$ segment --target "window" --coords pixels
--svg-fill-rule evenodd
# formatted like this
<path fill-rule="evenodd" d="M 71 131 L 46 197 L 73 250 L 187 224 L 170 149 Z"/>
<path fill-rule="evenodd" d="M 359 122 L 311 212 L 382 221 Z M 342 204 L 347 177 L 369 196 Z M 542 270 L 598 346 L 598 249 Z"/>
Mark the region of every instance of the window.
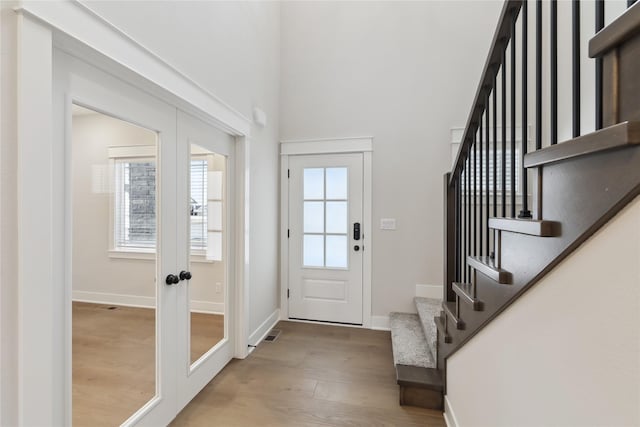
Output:
<path fill-rule="evenodd" d="M 482 190 L 486 191 L 486 183 L 487 171 L 489 175 L 489 193 L 493 194 L 494 177 L 493 151 L 492 147 L 490 151 L 489 166 L 488 172 L 486 169 L 486 152 L 483 148 L 483 155 L 482 166 L 479 162 L 479 155 L 477 158 L 477 167 L 475 171 L 475 190 Z M 502 194 L 502 149 L 499 145 L 496 152 L 497 166 L 496 174 L 497 178 L 497 194 Z M 507 144 L 506 151 L 506 190 L 509 195 L 511 191 L 511 148 Z M 516 147 L 515 153 L 516 157 L 516 172 L 515 177 L 516 191 L 520 193 L 520 184 L 522 169 L 520 154 L 520 148 Z M 467 178 L 465 174 L 463 181 L 462 190 L 465 191 L 467 187 Z M 474 175 L 471 171 L 471 185 L 470 190 L 473 191 Z M 473 172 L 473 160 L 469 169 Z"/>
<path fill-rule="evenodd" d="M 156 165 L 154 159 L 116 159 L 115 163 L 114 246 L 117 250 L 155 250 L 156 242 Z"/>
<path fill-rule="evenodd" d="M 155 147 L 139 146 L 141 147 L 111 147 L 109 155 L 112 162 L 114 182 L 112 213 L 113 250 L 123 252 L 140 252 L 151 253 L 155 252 L 157 238 L 156 201 L 156 172 Z M 205 256 L 207 260 L 222 260 L 222 171 L 211 171 L 214 155 L 212 153 L 207 155 L 199 154 L 192 156 L 190 167 L 190 192 L 189 207 L 191 254 Z"/>

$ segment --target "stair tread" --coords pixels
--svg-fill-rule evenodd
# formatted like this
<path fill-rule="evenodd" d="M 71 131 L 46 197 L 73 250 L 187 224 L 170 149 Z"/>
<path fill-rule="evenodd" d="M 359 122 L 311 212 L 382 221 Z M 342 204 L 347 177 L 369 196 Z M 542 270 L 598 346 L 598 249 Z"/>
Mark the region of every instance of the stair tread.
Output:
<path fill-rule="evenodd" d="M 441 299 L 419 297 L 415 297 L 414 301 L 416 308 L 423 330 L 425 336 L 434 360 L 436 360 L 436 351 L 437 331 L 435 323 L 433 321 L 434 316 L 436 316 L 441 308 Z"/>
<path fill-rule="evenodd" d="M 513 218 L 489 218 L 489 228 L 499 230 L 543 237 L 554 237 L 559 235 L 560 225 L 558 222 L 545 220 L 521 219 Z"/>
<path fill-rule="evenodd" d="M 640 144 L 640 122 L 623 122 L 576 138 L 529 153 L 524 156 L 524 167 L 528 168 L 540 166 L 551 163 L 593 153 Z"/>
<path fill-rule="evenodd" d="M 599 57 L 622 43 L 635 33 L 640 29 L 640 6 L 631 7 L 610 24 L 605 27 L 589 40 L 589 56 L 592 58 Z"/>
<path fill-rule="evenodd" d="M 464 302 L 472 305 L 475 311 L 482 311 L 483 307 L 482 301 L 477 298 L 473 298 L 473 285 L 470 283 L 463 283 L 453 282 L 452 285 L 453 290 L 461 299 Z"/>
<path fill-rule="evenodd" d="M 458 329 L 464 329 L 464 322 L 459 318 L 457 314 L 456 303 L 455 301 L 445 301 L 441 304 L 446 314 L 456 327 Z"/>
<path fill-rule="evenodd" d="M 401 386 L 423 388 L 438 391 L 442 391 L 444 388 L 444 384 L 442 372 L 434 368 L 430 368 L 402 365 L 396 365 L 397 383 Z"/>
<path fill-rule="evenodd" d="M 507 284 L 511 283 L 511 273 L 495 266 L 495 260 L 487 256 L 468 256 L 467 259 L 469 266 L 482 273 L 501 284 Z"/>
<path fill-rule="evenodd" d="M 397 365 L 418 366 L 416 367 L 432 368 L 437 365 L 430 349 L 426 338 L 418 315 L 410 313 L 399 313 L 395 312 L 390 314 L 390 324 L 394 362 Z"/>

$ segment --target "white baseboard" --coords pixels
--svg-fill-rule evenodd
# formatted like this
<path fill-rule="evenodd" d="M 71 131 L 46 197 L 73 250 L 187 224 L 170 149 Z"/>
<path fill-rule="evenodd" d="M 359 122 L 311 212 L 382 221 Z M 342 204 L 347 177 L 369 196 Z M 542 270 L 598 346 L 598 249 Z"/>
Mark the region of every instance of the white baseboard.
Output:
<path fill-rule="evenodd" d="M 372 316 L 371 319 L 371 329 L 376 330 L 380 330 L 389 331 L 390 329 L 389 318 L 388 314 L 387 316 Z"/>
<path fill-rule="evenodd" d="M 144 308 L 156 308 L 156 300 L 154 297 L 118 294 L 94 292 L 82 291 L 73 291 L 72 296 L 73 301 L 100 304 L 115 305 Z M 191 301 L 191 308 L 193 312 L 211 314 L 224 314 L 224 303 L 218 303 L 203 301 Z"/>
<path fill-rule="evenodd" d="M 446 423 L 448 427 L 458 427 L 458 424 L 454 413 L 451 407 L 451 404 L 446 395 L 444 398 L 444 403 L 445 409 L 443 415 Z"/>
<path fill-rule="evenodd" d="M 439 299 L 443 299 L 443 287 L 440 285 L 416 284 L 416 296 L 419 297 Z"/>
<path fill-rule="evenodd" d="M 257 346 L 267 335 L 271 330 L 279 321 L 280 309 L 278 308 L 266 319 L 262 323 L 254 332 L 249 335 L 248 342 L 249 346 Z"/>

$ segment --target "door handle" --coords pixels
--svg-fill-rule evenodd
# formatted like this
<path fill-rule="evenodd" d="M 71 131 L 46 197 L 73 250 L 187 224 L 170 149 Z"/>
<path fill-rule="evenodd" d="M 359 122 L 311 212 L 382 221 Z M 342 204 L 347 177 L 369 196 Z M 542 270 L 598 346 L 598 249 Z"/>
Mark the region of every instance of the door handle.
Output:
<path fill-rule="evenodd" d="M 353 239 L 357 241 L 360 240 L 361 236 L 360 228 L 360 224 L 359 222 L 355 222 L 353 226 Z"/>
<path fill-rule="evenodd" d="M 168 285 L 173 285 L 179 283 L 180 280 L 178 276 L 172 274 L 168 274 L 164 282 Z"/>
<path fill-rule="evenodd" d="M 184 271 L 184 270 L 179 273 L 179 279 L 182 280 L 189 280 L 192 278 L 192 274 L 188 271 Z"/>

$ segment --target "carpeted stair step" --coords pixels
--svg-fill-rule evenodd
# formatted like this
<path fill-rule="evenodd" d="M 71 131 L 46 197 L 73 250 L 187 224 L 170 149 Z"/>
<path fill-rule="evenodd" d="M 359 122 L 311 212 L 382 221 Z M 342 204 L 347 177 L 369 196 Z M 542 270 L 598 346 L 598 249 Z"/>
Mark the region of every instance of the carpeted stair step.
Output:
<path fill-rule="evenodd" d="M 438 299 L 419 297 L 415 297 L 414 301 L 421 324 L 433 359 L 436 360 L 436 352 L 437 330 L 436 325 L 433 319 L 438 315 L 442 307 L 441 306 L 442 301 Z"/>
<path fill-rule="evenodd" d="M 426 339 L 420 319 L 417 314 L 405 313 L 396 313 L 390 313 L 390 324 L 394 362 L 395 365 L 400 365 L 430 368 L 434 368 L 436 364 L 433 354 L 435 350 L 432 352 Z"/>

